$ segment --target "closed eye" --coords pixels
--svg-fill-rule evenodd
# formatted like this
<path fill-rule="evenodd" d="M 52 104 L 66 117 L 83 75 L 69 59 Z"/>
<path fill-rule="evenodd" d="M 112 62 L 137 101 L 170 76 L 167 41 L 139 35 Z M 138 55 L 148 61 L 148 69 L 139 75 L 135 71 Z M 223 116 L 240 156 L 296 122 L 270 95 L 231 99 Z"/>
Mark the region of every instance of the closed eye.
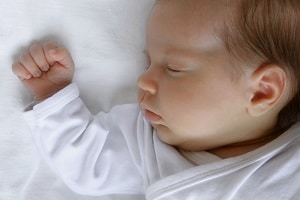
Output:
<path fill-rule="evenodd" d="M 166 68 L 167 71 L 177 73 L 182 71 L 174 69 L 167 67 Z"/>
<path fill-rule="evenodd" d="M 176 73 L 182 72 L 182 69 L 178 67 L 174 66 L 167 66 L 166 65 L 165 70 L 169 72 Z"/>

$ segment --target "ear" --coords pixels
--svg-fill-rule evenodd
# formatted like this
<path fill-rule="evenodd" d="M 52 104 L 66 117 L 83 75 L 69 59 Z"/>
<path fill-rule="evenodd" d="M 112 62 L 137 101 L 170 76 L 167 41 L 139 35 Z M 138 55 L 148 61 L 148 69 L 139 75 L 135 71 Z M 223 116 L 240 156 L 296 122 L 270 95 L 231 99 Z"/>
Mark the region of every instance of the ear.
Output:
<path fill-rule="evenodd" d="M 264 65 L 255 70 L 252 74 L 250 79 L 251 91 L 249 97 L 249 103 L 247 109 L 249 114 L 253 116 L 260 116 L 268 111 L 278 104 L 279 101 L 282 97 L 284 93 L 286 86 L 287 77 L 286 73 L 283 69 L 276 65 L 268 64 L 269 65 Z"/>

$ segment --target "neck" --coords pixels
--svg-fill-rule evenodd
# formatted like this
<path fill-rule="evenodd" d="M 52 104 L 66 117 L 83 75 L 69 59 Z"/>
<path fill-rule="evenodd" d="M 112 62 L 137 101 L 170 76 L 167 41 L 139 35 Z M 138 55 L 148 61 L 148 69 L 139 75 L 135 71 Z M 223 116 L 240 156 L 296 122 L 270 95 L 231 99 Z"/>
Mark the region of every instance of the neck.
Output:
<path fill-rule="evenodd" d="M 221 147 L 209 150 L 207 151 L 219 157 L 224 159 L 241 155 L 245 154 L 254 150 L 270 142 L 279 136 L 280 134 L 273 133 L 260 138 L 246 141 L 235 143 Z"/>

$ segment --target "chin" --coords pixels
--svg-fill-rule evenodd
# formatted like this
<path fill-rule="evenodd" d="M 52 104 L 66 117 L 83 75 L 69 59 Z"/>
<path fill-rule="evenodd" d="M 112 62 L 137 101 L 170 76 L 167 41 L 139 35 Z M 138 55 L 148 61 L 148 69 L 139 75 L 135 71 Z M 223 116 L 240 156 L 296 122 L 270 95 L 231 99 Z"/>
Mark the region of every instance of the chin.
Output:
<path fill-rule="evenodd" d="M 174 145 L 171 141 L 172 134 L 168 128 L 162 125 L 152 125 L 155 129 L 158 137 L 161 141 L 169 145 L 173 145 L 172 146 Z"/>
<path fill-rule="evenodd" d="M 156 130 L 157 135 L 160 140 L 164 143 L 168 145 L 176 147 L 180 147 L 181 145 L 180 139 L 177 138 L 176 135 L 165 126 L 161 125 L 154 125 L 154 127 Z"/>

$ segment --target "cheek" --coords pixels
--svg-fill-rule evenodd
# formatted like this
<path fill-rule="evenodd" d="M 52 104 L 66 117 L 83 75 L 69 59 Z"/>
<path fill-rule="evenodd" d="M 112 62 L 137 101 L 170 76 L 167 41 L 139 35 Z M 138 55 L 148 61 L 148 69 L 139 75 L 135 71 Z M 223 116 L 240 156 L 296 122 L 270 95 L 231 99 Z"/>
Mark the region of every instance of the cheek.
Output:
<path fill-rule="evenodd" d="M 161 105 L 167 115 L 168 119 L 174 126 L 178 127 L 191 126 L 190 128 L 196 127 L 200 124 L 206 123 L 208 125 L 213 125 L 210 123 L 214 123 L 220 118 L 224 117 L 230 108 L 234 104 L 233 97 L 233 93 L 228 92 L 224 86 L 220 87 L 222 88 L 202 87 L 194 88 L 193 90 L 185 88 L 184 89 L 179 87 L 173 88 L 173 92 L 165 93 L 163 104 Z"/>
<path fill-rule="evenodd" d="M 177 88 L 170 89 L 169 92 L 164 93 L 161 99 L 160 104 L 162 111 L 169 123 L 178 128 L 179 127 L 184 127 L 190 123 L 192 118 L 199 117 L 194 115 L 199 115 L 199 110 L 201 110 L 200 105 L 202 104 L 201 101 L 201 97 L 193 91 L 192 91 L 185 89 L 182 90 L 180 87 L 175 87 Z"/>

